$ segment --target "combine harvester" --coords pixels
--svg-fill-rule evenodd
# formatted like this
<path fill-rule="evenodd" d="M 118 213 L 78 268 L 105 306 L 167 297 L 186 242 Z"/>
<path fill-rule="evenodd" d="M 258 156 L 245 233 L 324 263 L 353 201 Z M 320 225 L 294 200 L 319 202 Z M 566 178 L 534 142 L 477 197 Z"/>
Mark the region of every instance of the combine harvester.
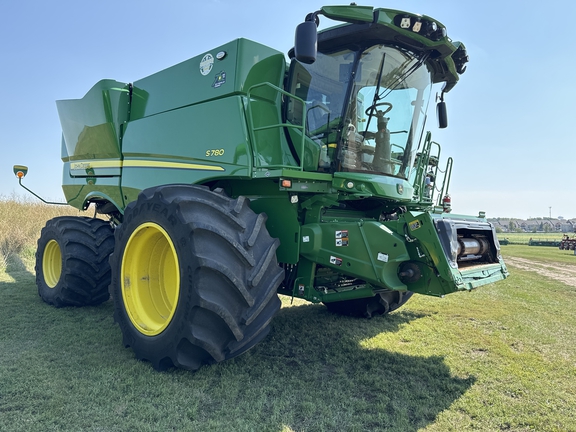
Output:
<path fill-rule="evenodd" d="M 445 26 L 433 18 L 400 11 L 352 5 L 322 7 L 297 27 L 295 46 L 286 57 L 282 52 L 245 39 L 235 40 L 133 83 L 101 80 L 82 99 L 57 102 L 62 128 L 63 189 L 68 204 L 81 210 L 92 206 L 108 219 L 61 217 L 48 221 L 38 242 L 36 273 L 40 298 L 56 307 L 94 305 L 106 301 L 111 293 L 124 344 L 159 370 L 175 366 L 191 370 L 240 355 L 264 338 L 280 305 L 278 294 L 324 304 L 332 312 L 368 317 L 393 311 L 406 303 L 414 293 L 440 297 L 504 279 L 508 275 L 494 228 L 483 215 L 469 216 L 450 214 L 449 186 L 452 158 L 440 169 L 440 147 L 424 130 L 433 84 L 443 84 L 436 109 L 441 128 L 447 126 L 445 95 L 454 88 L 469 59 L 464 45 L 447 37 Z M 339 22 L 337 26 L 316 32 L 320 15 Z M 14 168 L 21 182 L 26 170 L 23 166 Z"/>

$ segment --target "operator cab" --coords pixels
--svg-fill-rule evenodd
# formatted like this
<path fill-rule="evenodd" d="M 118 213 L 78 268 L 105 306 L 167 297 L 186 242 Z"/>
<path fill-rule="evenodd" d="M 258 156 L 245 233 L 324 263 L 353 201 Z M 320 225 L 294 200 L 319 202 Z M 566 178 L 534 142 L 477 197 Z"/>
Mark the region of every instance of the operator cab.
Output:
<path fill-rule="evenodd" d="M 306 115 L 304 120 L 300 103 L 289 104 L 286 113 L 286 119 L 292 123 L 301 124 L 305 120 L 307 137 L 320 147 L 319 171 L 342 171 L 381 174 L 408 179 L 423 130 L 432 84 L 431 73 L 426 66 L 426 54 L 417 55 L 404 48 L 379 44 L 357 49 L 350 48 L 328 53 L 318 52 L 316 61 L 312 64 L 303 64 L 293 58 L 289 74 L 287 90 L 305 101 Z"/>

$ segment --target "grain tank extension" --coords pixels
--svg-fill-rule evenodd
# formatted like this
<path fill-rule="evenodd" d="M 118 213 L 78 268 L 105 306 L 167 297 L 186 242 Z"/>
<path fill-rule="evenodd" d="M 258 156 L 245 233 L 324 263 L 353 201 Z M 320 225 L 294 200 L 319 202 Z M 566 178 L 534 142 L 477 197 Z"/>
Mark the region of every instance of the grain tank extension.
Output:
<path fill-rule="evenodd" d="M 98 304 L 108 299 L 110 290 L 125 345 L 159 370 L 175 366 L 192 370 L 242 354 L 265 337 L 280 306 L 278 294 L 324 303 L 332 312 L 369 317 L 394 311 L 415 293 L 436 296 L 465 291 L 506 278 L 507 272 L 493 226 L 483 217 L 451 214 L 449 188 L 452 159 L 441 160 L 441 148 L 424 129 L 433 85 L 442 84 L 437 110 L 441 126 L 446 126 L 445 95 L 454 88 L 468 61 L 465 45 L 447 38 L 445 26 L 433 18 L 399 11 L 353 5 L 325 7 L 311 14 L 297 27 L 295 47 L 287 54 L 245 39 L 238 39 L 130 84 L 107 79 L 99 82 L 81 99 L 57 101 L 62 128 L 63 189 L 69 205 L 82 209 L 92 205 L 110 220 L 62 217 L 51 220 L 42 231 L 37 254 L 37 284 L 42 299 L 56 306 Z M 320 17 L 339 21 L 337 26 L 316 32 Z"/>

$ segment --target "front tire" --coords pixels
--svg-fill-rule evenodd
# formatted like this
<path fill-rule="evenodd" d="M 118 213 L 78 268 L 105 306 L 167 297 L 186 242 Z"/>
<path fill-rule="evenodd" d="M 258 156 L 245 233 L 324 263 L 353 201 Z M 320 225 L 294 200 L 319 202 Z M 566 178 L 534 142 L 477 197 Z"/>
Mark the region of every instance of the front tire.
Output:
<path fill-rule="evenodd" d="M 116 247 L 110 260 L 112 268 L 111 292 L 115 300 L 115 319 L 122 331 L 124 345 L 132 348 L 137 358 L 150 361 L 155 369 L 162 370 L 173 366 L 193 370 L 203 365 L 222 361 L 237 356 L 252 347 L 268 334 L 270 322 L 281 306 L 276 290 L 283 278 L 283 271 L 277 264 L 276 251 L 280 241 L 271 238 L 265 227 L 266 215 L 253 213 L 244 197 L 231 199 L 220 190 L 210 191 L 207 187 L 184 185 L 169 185 L 151 188 L 141 192 L 137 200 L 129 204 L 124 215 L 124 223 L 116 230 Z"/>
<path fill-rule="evenodd" d="M 397 309 L 404 305 L 414 293 L 410 291 L 387 291 L 379 293 L 372 297 L 325 303 L 328 310 L 334 313 L 358 317 L 371 318 L 376 315 L 384 315 Z"/>
<path fill-rule="evenodd" d="M 114 233 L 110 223 L 103 220 L 83 217 L 64 216 L 54 218 L 48 221 L 42 230 L 37 246 L 35 271 L 38 292 L 43 301 L 56 307 L 98 305 L 109 299 L 110 269 L 108 259 L 114 247 Z"/>

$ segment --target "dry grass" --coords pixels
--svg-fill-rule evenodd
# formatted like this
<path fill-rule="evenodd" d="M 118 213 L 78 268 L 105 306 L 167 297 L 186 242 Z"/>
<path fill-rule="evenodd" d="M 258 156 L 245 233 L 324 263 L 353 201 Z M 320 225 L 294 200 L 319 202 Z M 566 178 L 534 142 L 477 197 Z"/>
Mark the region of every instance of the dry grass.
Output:
<path fill-rule="evenodd" d="M 9 197 L 0 196 L 0 270 L 5 270 L 10 267 L 21 268 L 31 263 L 36 247 L 36 243 L 42 228 L 48 220 L 54 217 L 68 215 L 84 216 L 94 214 L 90 212 L 82 212 L 72 207 L 66 206 L 46 205 L 32 198 L 28 199 L 13 195 Z"/>

